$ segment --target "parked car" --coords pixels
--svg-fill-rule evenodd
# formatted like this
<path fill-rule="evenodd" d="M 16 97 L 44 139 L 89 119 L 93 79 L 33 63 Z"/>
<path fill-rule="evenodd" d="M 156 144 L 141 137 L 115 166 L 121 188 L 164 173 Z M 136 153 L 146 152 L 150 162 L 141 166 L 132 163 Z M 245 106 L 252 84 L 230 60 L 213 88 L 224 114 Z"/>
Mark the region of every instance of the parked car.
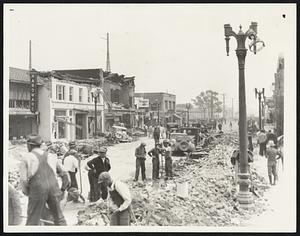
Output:
<path fill-rule="evenodd" d="M 170 122 L 166 124 L 167 131 L 166 129 L 167 138 L 170 138 L 170 134 L 176 132 L 177 132 L 179 125 L 177 123 L 173 122 Z"/>
<path fill-rule="evenodd" d="M 185 133 L 172 133 L 171 132 L 170 137 L 171 146 L 173 154 L 184 154 L 182 153 L 187 152 L 189 153 L 195 151 L 195 146 L 191 138 Z"/>
<path fill-rule="evenodd" d="M 178 129 L 180 133 L 186 133 L 191 139 L 195 146 L 200 142 L 200 138 L 199 134 L 201 133 L 201 129 L 196 127 L 182 127 Z"/>
<path fill-rule="evenodd" d="M 114 135 L 119 142 L 130 142 L 132 141 L 132 137 L 130 137 L 127 133 L 127 128 L 126 128 L 122 126 L 112 126 L 112 131 Z"/>

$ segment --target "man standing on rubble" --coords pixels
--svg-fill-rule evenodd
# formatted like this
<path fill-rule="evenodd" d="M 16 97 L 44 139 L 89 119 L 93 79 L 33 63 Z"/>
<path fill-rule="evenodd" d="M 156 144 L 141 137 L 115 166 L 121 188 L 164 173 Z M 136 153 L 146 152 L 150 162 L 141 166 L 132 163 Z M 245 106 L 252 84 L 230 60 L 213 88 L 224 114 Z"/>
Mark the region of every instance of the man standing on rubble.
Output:
<path fill-rule="evenodd" d="M 171 148 L 170 144 L 168 140 L 164 140 L 163 143 L 163 154 L 165 158 L 165 179 L 168 180 L 168 178 L 172 179 L 172 157 Z"/>
<path fill-rule="evenodd" d="M 99 176 L 99 180 L 98 178 L 99 183 L 103 184 L 108 187 L 109 191 L 110 201 L 109 200 L 110 221 L 110 225 L 130 225 L 131 202 L 132 200 L 129 188 L 126 184 L 120 181 L 113 181 L 111 177 L 108 172 L 102 172 Z"/>
<path fill-rule="evenodd" d="M 141 168 L 142 181 L 146 181 L 145 166 L 146 154 L 146 148 L 145 150 L 146 143 L 142 142 L 141 143 L 138 147 L 137 147 L 135 151 L 136 161 L 136 168 L 135 177 L 134 181 L 138 181 L 139 173 Z"/>
<path fill-rule="evenodd" d="M 152 156 L 152 179 L 154 180 L 159 179 L 159 171 L 160 165 L 159 160 L 160 162 L 159 156 L 161 153 L 160 144 L 158 143 L 156 143 L 154 148 L 149 151 L 148 154 L 151 158 Z"/>
<path fill-rule="evenodd" d="M 32 134 L 28 136 L 27 147 L 29 152 L 23 157 L 20 168 L 20 180 L 23 192 L 28 198 L 27 220 L 26 225 L 40 225 L 40 220 L 47 202 L 50 211 L 53 216 L 55 225 L 66 225 L 66 221 L 63 215 L 60 205 L 60 201 L 64 195 L 64 192 L 70 184 L 68 174 L 63 168 L 55 156 L 41 149 L 42 140 L 40 135 Z M 62 177 L 63 183 L 60 189 L 56 177 L 56 172 Z"/>
<path fill-rule="evenodd" d="M 95 152 L 99 155 L 93 159 L 87 162 L 86 167 L 87 170 L 89 171 L 88 174 L 90 186 L 90 201 L 93 202 L 97 201 L 100 197 L 100 193 L 103 200 L 107 199 L 108 192 L 107 191 L 107 187 L 104 185 L 98 185 L 98 179 L 99 175 L 103 172 L 108 172 L 111 168 L 110 162 L 106 155 L 107 151 L 106 147 L 101 147 Z"/>
<path fill-rule="evenodd" d="M 278 181 L 277 166 L 277 159 L 279 159 L 281 158 L 281 154 L 280 153 L 277 149 L 275 144 L 273 140 L 271 140 L 268 142 L 268 146 L 266 152 L 267 163 L 268 171 L 268 175 L 270 183 L 270 185 L 275 185 L 276 181 L 277 179 Z M 274 176 L 274 180 L 272 183 L 272 174 Z"/>

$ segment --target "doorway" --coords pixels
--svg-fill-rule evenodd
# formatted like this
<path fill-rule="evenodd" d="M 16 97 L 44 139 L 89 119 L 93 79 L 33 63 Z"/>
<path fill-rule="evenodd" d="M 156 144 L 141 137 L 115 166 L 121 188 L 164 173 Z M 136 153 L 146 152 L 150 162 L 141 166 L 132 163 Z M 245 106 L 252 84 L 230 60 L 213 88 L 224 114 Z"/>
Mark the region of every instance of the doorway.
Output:
<path fill-rule="evenodd" d="M 78 113 L 77 115 L 76 113 L 76 139 L 83 139 L 87 138 L 86 125 L 86 114 L 82 114 Z"/>

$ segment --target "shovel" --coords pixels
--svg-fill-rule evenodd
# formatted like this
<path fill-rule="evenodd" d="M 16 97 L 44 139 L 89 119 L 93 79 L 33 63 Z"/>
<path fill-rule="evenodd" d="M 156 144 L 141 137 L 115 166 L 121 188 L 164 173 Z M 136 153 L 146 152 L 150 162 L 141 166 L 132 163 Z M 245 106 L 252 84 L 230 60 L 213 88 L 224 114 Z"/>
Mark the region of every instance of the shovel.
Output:
<path fill-rule="evenodd" d="M 80 185 L 80 191 L 79 195 L 80 199 L 82 199 L 85 204 L 85 199 L 82 195 L 82 181 L 81 166 L 81 157 L 80 155 L 80 159 L 78 167 L 79 167 L 79 171 Z"/>

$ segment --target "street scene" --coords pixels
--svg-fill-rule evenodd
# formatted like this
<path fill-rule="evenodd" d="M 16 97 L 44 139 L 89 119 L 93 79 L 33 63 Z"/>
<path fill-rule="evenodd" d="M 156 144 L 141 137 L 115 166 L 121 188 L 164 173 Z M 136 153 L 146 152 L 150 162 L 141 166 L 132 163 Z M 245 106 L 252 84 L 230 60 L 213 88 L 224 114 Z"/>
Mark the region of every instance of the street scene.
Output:
<path fill-rule="evenodd" d="M 296 44 L 294 26 L 296 5 L 248 5 L 251 16 L 233 13 L 246 8 L 239 4 L 225 5 L 135 4 L 57 5 L 43 5 L 5 4 L 4 13 L 5 24 L 4 103 L 4 189 L 3 214 L 6 231 L 37 232 L 41 231 L 72 232 L 106 231 L 121 228 L 125 231 L 156 230 L 162 231 L 178 230 L 190 231 L 191 227 L 198 232 L 205 230 L 231 232 L 294 232 L 296 228 L 296 134 L 295 88 L 296 74 L 292 72 Z"/>

